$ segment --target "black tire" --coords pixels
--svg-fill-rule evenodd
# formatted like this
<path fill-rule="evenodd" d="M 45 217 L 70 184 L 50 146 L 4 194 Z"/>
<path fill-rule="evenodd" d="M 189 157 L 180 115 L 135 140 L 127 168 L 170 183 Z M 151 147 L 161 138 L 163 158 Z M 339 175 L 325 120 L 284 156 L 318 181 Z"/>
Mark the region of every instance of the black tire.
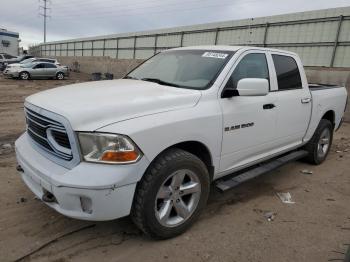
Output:
<path fill-rule="evenodd" d="M 193 224 L 200 214 L 201 210 L 205 207 L 208 197 L 210 188 L 209 175 L 208 171 L 204 163 L 196 156 L 184 150 L 174 148 L 166 151 L 156 158 L 147 170 L 142 179 L 137 186 L 134 199 L 131 213 L 131 217 L 136 226 L 153 239 L 165 239 L 174 237 L 183 233 Z M 191 214 L 181 224 L 172 226 L 172 227 L 162 225 L 157 217 L 157 199 L 160 188 L 165 185 L 166 181 L 173 174 L 177 175 L 176 171 L 182 172 L 184 170 L 195 173 L 198 178 L 198 183 L 200 183 L 200 191 L 198 203 Z"/>
<path fill-rule="evenodd" d="M 344 262 L 350 262 L 350 247 L 349 245 L 347 251 L 345 255 Z"/>
<path fill-rule="evenodd" d="M 309 153 L 307 157 L 305 159 L 306 161 L 312 164 L 317 165 L 321 164 L 326 158 L 330 150 L 332 144 L 333 136 L 333 131 L 334 127 L 332 123 L 328 120 L 322 118 L 313 136 L 309 142 L 305 145 L 304 149 Z M 321 138 L 321 137 L 328 129 L 329 135 L 329 141 L 327 149 L 321 154 L 319 151 L 319 145 Z"/>
<path fill-rule="evenodd" d="M 30 74 L 27 72 L 22 72 L 19 74 L 19 78 L 22 80 L 29 80 L 30 78 Z"/>
<path fill-rule="evenodd" d="M 64 78 L 64 74 L 62 72 L 58 72 L 56 75 L 56 79 L 59 80 L 63 80 Z"/>

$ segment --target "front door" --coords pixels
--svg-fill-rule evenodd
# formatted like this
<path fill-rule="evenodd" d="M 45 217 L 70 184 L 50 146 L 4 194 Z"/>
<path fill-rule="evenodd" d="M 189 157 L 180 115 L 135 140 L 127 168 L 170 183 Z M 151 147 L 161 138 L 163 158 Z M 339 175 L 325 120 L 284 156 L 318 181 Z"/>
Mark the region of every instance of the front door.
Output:
<path fill-rule="evenodd" d="M 32 73 L 31 71 L 31 76 L 35 78 L 41 78 L 45 77 L 45 65 L 42 63 L 38 64 L 33 67 Z"/>
<path fill-rule="evenodd" d="M 220 102 L 223 114 L 223 121 L 224 125 L 220 168 L 220 172 L 227 172 L 255 161 L 273 149 L 273 142 L 275 134 L 277 111 L 274 106 L 277 97 L 275 92 L 270 92 L 265 96 L 235 96 L 231 98 L 221 98 Z M 246 78 L 257 78 L 270 79 L 269 66 L 271 62 L 268 62 L 266 54 L 262 51 L 250 51 L 241 56 L 226 84 L 225 88 L 236 88 L 238 80 Z"/>

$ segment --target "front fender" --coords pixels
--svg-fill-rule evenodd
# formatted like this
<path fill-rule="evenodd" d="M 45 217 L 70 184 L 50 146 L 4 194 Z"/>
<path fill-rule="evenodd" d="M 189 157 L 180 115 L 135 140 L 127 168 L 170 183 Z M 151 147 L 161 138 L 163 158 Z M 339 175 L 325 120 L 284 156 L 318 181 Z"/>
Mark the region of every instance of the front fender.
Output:
<path fill-rule="evenodd" d="M 194 141 L 202 143 L 207 147 L 211 154 L 214 168 L 219 166 L 220 155 L 221 151 L 222 129 L 222 117 L 220 109 L 217 105 L 205 105 L 174 111 L 165 112 L 141 117 L 120 122 L 107 126 L 97 130 L 99 132 L 117 133 L 129 136 L 139 147 L 150 162 L 164 150 L 178 143 L 189 141 Z M 211 112 L 209 115 L 207 112 Z"/>

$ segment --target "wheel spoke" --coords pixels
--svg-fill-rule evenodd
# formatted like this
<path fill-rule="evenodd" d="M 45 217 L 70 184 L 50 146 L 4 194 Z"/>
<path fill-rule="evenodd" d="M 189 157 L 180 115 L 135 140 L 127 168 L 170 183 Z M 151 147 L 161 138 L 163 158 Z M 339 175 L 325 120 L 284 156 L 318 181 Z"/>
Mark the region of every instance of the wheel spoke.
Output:
<path fill-rule="evenodd" d="M 174 190 L 174 188 L 179 188 L 181 185 L 183 181 L 185 176 L 185 172 L 181 171 L 180 171 L 174 175 L 172 179 L 171 186 Z"/>
<path fill-rule="evenodd" d="M 187 183 L 184 185 L 180 186 L 180 191 L 182 194 L 180 195 L 186 195 L 196 193 L 200 190 L 200 186 L 199 183 L 195 182 L 194 182 L 190 181 L 192 182 Z"/>
<path fill-rule="evenodd" d="M 163 222 L 167 221 L 171 212 L 173 205 L 172 201 L 170 200 L 168 200 L 164 202 L 161 208 L 158 213 L 159 215 L 159 219 Z"/>
<path fill-rule="evenodd" d="M 172 192 L 170 188 L 167 186 L 162 186 L 159 191 L 157 195 L 157 198 L 160 199 L 167 199 L 171 196 Z"/>
<path fill-rule="evenodd" d="M 321 144 L 324 145 L 329 143 L 329 139 L 327 138 L 322 138 L 320 141 Z"/>
<path fill-rule="evenodd" d="M 325 153 L 324 152 L 323 148 L 321 144 L 318 144 L 318 155 L 321 156 Z"/>
<path fill-rule="evenodd" d="M 175 210 L 179 216 L 185 219 L 186 218 L 187 218 L 190 212 L 185 204 L 182 199 L 179 199 L 179 202 L 175 201 L 174 204 L 173 202 Z"/>

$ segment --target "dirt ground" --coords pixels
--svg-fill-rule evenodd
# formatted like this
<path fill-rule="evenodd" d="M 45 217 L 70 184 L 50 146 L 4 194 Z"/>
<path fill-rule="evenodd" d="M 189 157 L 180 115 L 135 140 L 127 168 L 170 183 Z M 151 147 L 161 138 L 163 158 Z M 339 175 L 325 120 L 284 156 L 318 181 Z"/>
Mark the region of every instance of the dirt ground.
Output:
<path fill-rule="evenodd" d="M 176 238 L 164 241 L 153 241 L 141 234 L 128 218 L 107 222 L 88 222 L 67 218 L 57 213 L 38 200 L 34 196 L 21 180 L 15 169 L 16 161 L 13 146 L 14 141 L 24 130 L 23 103 L 25 97 L 39 91 L 65 84 L 89 80 L 87 75 L 73 74 L 69 80 L 60 81 L 50 80 L 21 81 L 17 80 L 7 80 L 0 76 L 0 236 L 0 261 L 153 261 L 279 261 L 342 261 L 350 239 L 350 124 L 346 124 L 336 133 L 332 150 L 326 162 L 319 166 L 313 166 L 300 162 L 291 163 L 277 170 L 242 185 L 226 193 L 219 193 L 213 188 L 208 205 L 197 223 L 186 233 Z M 283 204 L 276 195 L 277 192 L 290 192 L 296 204 Z M 269 211 L 274 213 L 274 221 L 268 221 L 264 214 Z M 314 174 L 304 174 L 299 171 L 304 169 L 311 170 Z M 11 143 L 12 148 L 3 148 L 6 143 Z"/>

